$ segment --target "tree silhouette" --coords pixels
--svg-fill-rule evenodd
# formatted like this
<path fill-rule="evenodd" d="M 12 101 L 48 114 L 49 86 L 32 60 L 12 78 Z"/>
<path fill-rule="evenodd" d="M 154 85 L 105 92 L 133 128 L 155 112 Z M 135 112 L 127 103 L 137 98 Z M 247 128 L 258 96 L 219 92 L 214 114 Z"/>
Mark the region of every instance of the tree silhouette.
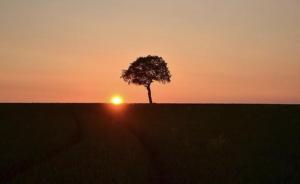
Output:
<path fill-rule="evenodd" d="M 167 66 L 167 64 L 162 57 L 149 55 L 145 57 L 141 57 L 137 58 L 137 60 L 130 64 L 129 68 L 127 70 L 123 70 L 121 77 L 126 82 L 129 84 L 133 83 L 133 84 L 145 86 L 148 92 L 149 103 L 152 104 L 151 86 L 152 82 L 157 81 L 164 84 L 170 82 L 171 75 Z"/>

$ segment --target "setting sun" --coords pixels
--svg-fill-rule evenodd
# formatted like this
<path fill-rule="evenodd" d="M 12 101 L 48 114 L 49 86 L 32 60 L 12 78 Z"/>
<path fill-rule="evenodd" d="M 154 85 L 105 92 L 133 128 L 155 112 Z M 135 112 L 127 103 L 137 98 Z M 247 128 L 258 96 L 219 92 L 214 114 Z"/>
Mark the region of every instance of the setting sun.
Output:
<path fill-rule="evenodd" d="M 115 105 L 119 105 L 123 103 L 123 98 L 120 96 L 113 96 L 111 99 L 111 103 Z"/>

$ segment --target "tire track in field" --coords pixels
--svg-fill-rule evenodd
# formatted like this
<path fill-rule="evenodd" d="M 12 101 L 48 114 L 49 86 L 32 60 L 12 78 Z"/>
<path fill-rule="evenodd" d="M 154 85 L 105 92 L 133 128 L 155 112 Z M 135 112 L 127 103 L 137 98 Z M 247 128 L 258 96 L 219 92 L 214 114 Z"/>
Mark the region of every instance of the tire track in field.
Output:
<path fill-rule="evenodd" d="M 72 141 L 71 141 L 63 146 L 60 147 L 55 149 L 36 159 L 22 161 L 18 162 L 5 170 L 4 172 L 0 172 L 0 183 L 10 183 L 15 177 L 36 166 L 45 162 L 66 151 L 72 147 L 76 145 L 81 141 L 83 136 L 83 132 L 82 130 L 83 126 L 81 122 L 75 114 L 73 114 L 73 117 L 77 128 L 77 132 L 73 136 Z"/>
<path fill-rule="evenodd" d="M 159 152 L 151 142 L 144 138 L 143 137 L 143 136 L 129 127 L 125 127 L 123 128 L 127 129 L 130 134 L 136 138 L 142 147 L 148 155 L 151 165 L 152 168 L 151 169 L 152 176 L 151 177 L 151 182 L 157 184 L 169 184 L 174 183 L 171 181 L 175 178 L 170 171 L 167 171 L 163 169 L 163 164 L 162 159 L 159 153 Z"/>

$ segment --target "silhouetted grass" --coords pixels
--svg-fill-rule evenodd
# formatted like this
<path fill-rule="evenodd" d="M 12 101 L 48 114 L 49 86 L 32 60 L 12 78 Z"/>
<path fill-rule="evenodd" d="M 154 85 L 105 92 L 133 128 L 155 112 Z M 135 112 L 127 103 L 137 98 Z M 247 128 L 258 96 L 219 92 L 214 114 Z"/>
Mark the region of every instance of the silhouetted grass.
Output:
<path fill-rule="evenodd" d="M 101 104 L 0 104 L 0 131 L 1 135 L 0 144 L 1 149 L 0 160 L 0 182 L 33 183 L 178 183 L 300 183 L 300 106 L 296 105 L 155 105 L 146 105 L 140 104 L 117 107 Z"/>

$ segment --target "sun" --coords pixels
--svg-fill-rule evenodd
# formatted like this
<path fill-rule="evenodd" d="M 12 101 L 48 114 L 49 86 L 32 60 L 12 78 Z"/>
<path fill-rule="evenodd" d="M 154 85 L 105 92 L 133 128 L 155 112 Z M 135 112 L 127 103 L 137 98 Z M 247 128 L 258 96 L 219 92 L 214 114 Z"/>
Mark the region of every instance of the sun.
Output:
<path fill-rule="evenodd" d="M 117 95 L 118 96 L 113 96 L 111 99 L 111 103 L 115 105 L 119 105 L 123 103 L 123 98 L 122 97 Z"/>

